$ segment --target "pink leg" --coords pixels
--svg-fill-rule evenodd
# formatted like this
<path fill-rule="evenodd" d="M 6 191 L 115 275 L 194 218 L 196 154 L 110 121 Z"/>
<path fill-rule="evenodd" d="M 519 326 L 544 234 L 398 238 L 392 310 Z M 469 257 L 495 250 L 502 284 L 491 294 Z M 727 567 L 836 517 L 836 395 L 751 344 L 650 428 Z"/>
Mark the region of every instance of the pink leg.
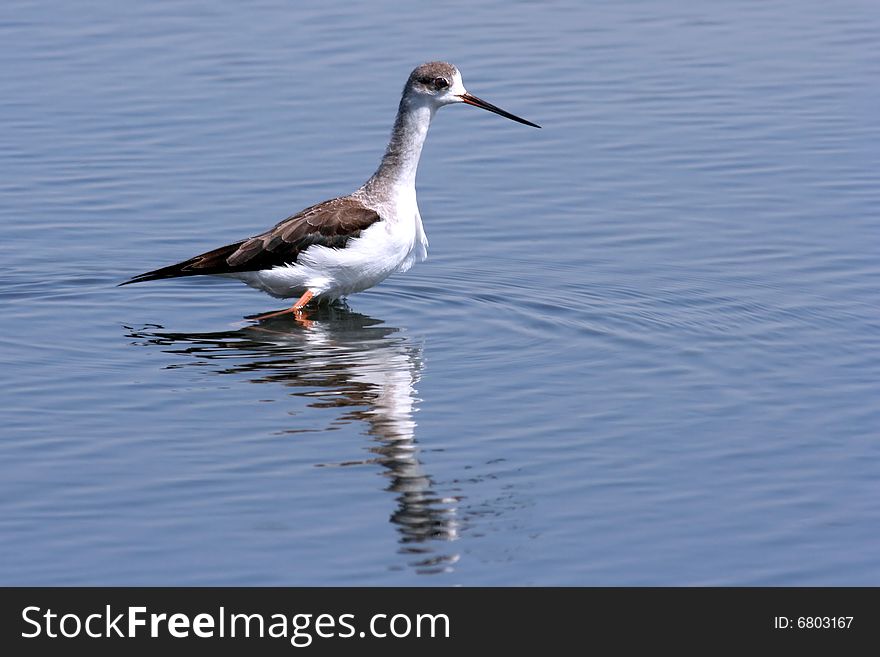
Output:
<path fill-rule="evenodd" d="M 301 318 L 302 310 L 305 306 L 314 296 L 312 292 L 307 290 L 291 308 L 284 310 L 258 316 L 254 318 L 259 321 L 289 313 L 293 313 L 297 319 Z"/>

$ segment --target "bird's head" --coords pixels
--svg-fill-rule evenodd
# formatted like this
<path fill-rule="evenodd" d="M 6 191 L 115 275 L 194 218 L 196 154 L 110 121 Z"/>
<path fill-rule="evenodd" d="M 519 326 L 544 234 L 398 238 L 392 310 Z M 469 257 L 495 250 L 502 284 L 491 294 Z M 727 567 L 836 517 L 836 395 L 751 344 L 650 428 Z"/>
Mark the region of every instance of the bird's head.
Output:
<path fill-rule="evenodd" d="M 460 72 L 454 65 L 444 62 L 429 62 L 416 67 L 410 75 L 405 89 L 404 96 L 412 101 L 428 105 L 433 110 L 446 105 L 462 103 L 481 108 L 526 125 L 541 128 L 538 125 L 503 110 L 467 92 L 463 84 Z"/>

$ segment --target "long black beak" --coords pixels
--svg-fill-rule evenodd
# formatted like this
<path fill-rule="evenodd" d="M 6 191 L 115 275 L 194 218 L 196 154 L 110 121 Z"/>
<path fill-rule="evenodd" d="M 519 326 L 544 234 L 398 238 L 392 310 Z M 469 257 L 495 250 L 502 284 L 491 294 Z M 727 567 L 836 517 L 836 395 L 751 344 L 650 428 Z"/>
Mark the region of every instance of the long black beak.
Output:
<path fill-rule="evenodd" d="M 540 126 L 503 110 L 479 98 L 468 93 L 465 93 L 458 96 L 464 103 L 487 110 L 512 120 L 532 127 L 541 128 Z"/>

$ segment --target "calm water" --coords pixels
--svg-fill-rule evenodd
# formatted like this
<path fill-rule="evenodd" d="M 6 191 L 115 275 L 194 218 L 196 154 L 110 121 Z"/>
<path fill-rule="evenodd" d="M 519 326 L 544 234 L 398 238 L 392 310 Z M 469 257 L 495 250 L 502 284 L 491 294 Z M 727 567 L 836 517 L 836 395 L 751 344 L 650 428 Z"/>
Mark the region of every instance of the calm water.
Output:
<path fill-rule="evenodd" d="M 880 584 L 880 10 L 876 2 L 740 2 L 698 9 L 671 2 L 427 3 L 399 15 L 395 1 L 348 9 L 275 0 L 245 4 L 206 2 L 3 2 L 0 22 L 0 584 L 576 584 L 769 585 Z M 353 190 L 377 165 L 406 75 L 417 63 L 439 57 L 458 64 L 470 91 L 545 126 L 540 132 L 464 106 L 439 112 L 419 170 L 420 204 L 431 244 L 430 260 L 341 306 L 314 313 L 311 328 L 282 319 L 256 324 L 242 318 L 282 304 L 234 281 L 193 279 L 116 288 L 129 276 L 253 234 L 305 205 Z"/>

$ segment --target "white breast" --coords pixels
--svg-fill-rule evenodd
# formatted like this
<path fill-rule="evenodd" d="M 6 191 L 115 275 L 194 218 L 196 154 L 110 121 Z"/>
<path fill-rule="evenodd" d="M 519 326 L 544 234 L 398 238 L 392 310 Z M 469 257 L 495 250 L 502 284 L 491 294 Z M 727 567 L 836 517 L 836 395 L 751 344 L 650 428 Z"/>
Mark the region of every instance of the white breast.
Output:
<path fill-rule="evenodd" d="M 318 297 L 334 299 L 365 290 L 379 283 L 393 273 L 409 270 L 413 264 L 426 258 L 428 244 L 413 193 L 412 200 L 398 199 L 393 208 L 374 207 L 384 218 L 363 231 L 359 237 L 349 240 L 343 249 L 334 249 L 321 246 L 311 246 L 299 255 L 297 263 L 262 271 L 237 273 L 233 275 L 252 287 L 260 289 L 276 297 L 285 298 L 298 297 L 308 289 Z"/>

